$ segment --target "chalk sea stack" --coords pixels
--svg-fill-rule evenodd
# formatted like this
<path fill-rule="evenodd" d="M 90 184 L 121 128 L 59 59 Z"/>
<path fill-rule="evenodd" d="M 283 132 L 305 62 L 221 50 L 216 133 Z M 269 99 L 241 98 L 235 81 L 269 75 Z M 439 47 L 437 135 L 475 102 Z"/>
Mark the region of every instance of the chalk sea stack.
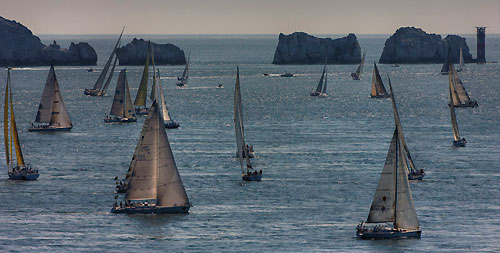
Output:
<path fill-rule="evenodd" d="M 440 35 L 434 34 L 429 34 L 419 28 L 411 27 L 401 27 L 391 37 L 387 39 L 381 56 L 378 63 L 389 64 L 420 64 L 443 63 L 448 54 L 448 46 L 450 49 L 450 61 L 458 64 L 459 60 L 460 47 L 462 47 L 464 62 L 469 63 L 474 62 L 470 53 L 465 38 L 455 35 L 449 35 L 443 40 Z"/>
<path fill-rule="evenodd" d="M 336 39 L 326 38 L 318 38 L 303 32 L 296 32 L 289 35 L 280 34 L 278 45 L 275 51 L 273 64 L 324 64 L 326 59 L 328 64 L 353 64 L 360 63 L 361 59 L 361 51 L 359 43 L 355 35 L 352 33 L 345 37 Z"/>
<path fill-rule="evenodd" d="M 54 41 L 51 45 L 47 46 L 40 42 L 40 38 L 36 36 L 26 27 L 18 22 L 0 17 L 0 66 L 46 66 L 53 63 L 56 65 L 96 65 L 97 59 L 97 55 L 95 51 L 88 43 L 82 42 L 76 44 L 72 42 L 69 49 L 62 48 Z"/>
<path fill-rule="evenodd" d="M 143 39 L 138 39 L 134 38 L 131 42 L 120 48 L 117 53 L 118 60 L 120 65 L 144 65 L 146 58 L 148 50 L 148 42 Z M 184 51 L 178 47 L 174 45 L 169 43 L 165 44 L 158 44 L 151 42 L 151 44 L 154 50 L 154 56 L 155 64 L 160 65 L 182 65 L 186 64 L 186 61 Z"/>

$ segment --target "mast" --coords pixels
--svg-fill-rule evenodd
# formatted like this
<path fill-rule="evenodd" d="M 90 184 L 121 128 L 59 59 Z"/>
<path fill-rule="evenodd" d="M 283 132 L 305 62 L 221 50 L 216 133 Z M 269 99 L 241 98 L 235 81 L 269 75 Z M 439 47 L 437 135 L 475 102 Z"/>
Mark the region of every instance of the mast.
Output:
<path fill-rule="evenodd" d="M 245 170 L 244 163 L 242 155 L 242 151 L 245 150 L 244 145 L 244 140 L 242 139 L 243 133 L 243 129 L 242 125 L 243 123 L 241 117 L 241 97 L 240 88 L 239 71 L 239 67 L 237 67 L 237 74 L 235 86 L 234 101 L 234 114 L 235 134 L 237 147 L 237 151 L 236 153 L 239 160 L 242 171 L 242 173 L 245 173 Z"/>
<path fill-rule="evenodd" d="M 149 69 L 150 55 L 151 49 L 150 51 L 151 44 L 152 43 L 148 42 L 147 54 L 142 76 L 138 92 L 135 99 L 134 104 L 136 106 L 146 106 L 146 101 L 148 84 L 149 76 Z"/>
<path fill-rule="evenodd" d="M 10 152 L 8 151 L 12 148 L 9 144 L 9 127 L 8 123 L 9 115 L 9 98 L 8 93 L 9 95 L 10 77 L 10 70 L 8 67 L 8 73 L 6 86 L 5 91 L 4 112 L 4 125 L 3 123 L 4 131 L 5 152 L 6 156 L 6 162 L 8 170 L 10 170 L 11 166 Z"/>
<path fill-rule="evenodd" d="M 123 27 L 122 31 L 115 45 L 111 54 L 106 63 L 93 88 L 95 90 L 101 90 L 104 80 L 106 76 L 112 60 L 113 56 L 115 56 L 123 34 L 125 27 Z M 113 72 L 111 72 L 111 76 L 112 78 Z"/>
<path fill-rule="evenodd" d="M 391 100 L 393 108 L 393 112 L 397 129 L 398 129 L 398 133 L 400 136 L 401 143 L 405 152 L 407 159 L 408 157 L 410 167 L 412 171 L 416 170 L 416 166 L 415 166 L 410 154 L 410 153 L 407 147 L 402 129 L 401 123 L 395 100 L 391 83 L 390 78 L 388 75 L 388 84 L 389 82 Z"/>
<path fill-rule="evenodd" d="M 456 119 L 455 108 L 454 110 L 453 99 L 454 87 L 453 83 L 452 74 L 450 70 L 449 77 L 449 88 L 450 104 L 449 104 L 451 119 L 453 135 L 454 135 L 454 139 L 455 141 L 459 141 L 460 140 L 460 136 Z"/>

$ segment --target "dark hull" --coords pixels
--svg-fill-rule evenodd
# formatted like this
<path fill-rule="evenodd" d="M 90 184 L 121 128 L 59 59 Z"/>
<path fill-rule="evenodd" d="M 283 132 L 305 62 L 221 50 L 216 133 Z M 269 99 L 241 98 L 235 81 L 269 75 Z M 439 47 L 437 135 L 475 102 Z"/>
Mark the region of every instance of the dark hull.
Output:
<path fill-rule="evenodd" d="M 416 174 L 409 174 L 408 177 L 409 180 L 423 180 L 423 179 L 425 175 L 425 173 L 420 173 Z"/>
<path fill-rule="evenodd" d="M 110 212 L 113 213 L 139 214 L 185 214 L 189 213 L 190 206 L 188 205 L 189 206 L 167 207 L 157 207 L 153 206 L 147 207 L 126 207 L 122 208 L 118 207 L 116 208 L 112 208 Z"/>
<path fill-rule="evenodd" d="M 32 170 L 25 167 L 20 169 L 19 168 L 14 172 L 8 172 L 8 175 L 10 180 L 29 180 L 27 181 L 36 180 L 39 176 L 39 175 L 38 171 Z"/>
<path fill-rule="evenodd" d="M 90 96 L 102 96 L 104 95 L 102 92 L 101 94 L 99 90 L 91 89 L 85 89 L 84 92 L 85 95 Z"/>
<path fill-rule="evenodd" d="M 360 80 L 360 77 L 355 73 L 351 73 L 351 76 L 353 80 Z"/>
<path fill-rule="evenodd" d="M 128 188 L 128 184 L 123 184 L 125 185 L 117 185 L 115 189 L 117 193 L 126 193 L 126 192 Z"/>
<path fill-rule="evenodd" d="M 138 120 L 134 118 L 129 118 L 125 119 L 121 118 L 105 118 L 104 121 L 106 123 L 130 123 L 135 122 Z"/>
<path fill-rule="evenodd" d="M 388 98 L 391 96 L 388 94 L 385 94 L 383 95 L 372 96 L 371 94 L 371 98 Z"/>
<path fill-rule="evenodd" d="M 172 122 L 164 123 L 165 128 L 170 129 L 174 129 L 179 127 L 180 125 L 180 124 L 174 121 Z"/>
<path fill-rule="evenodd" d="M 453 141 L 453 146 L 458 147 L 465 147 L 466 143 L 466 141 L 462 140 L 458 140 L 460 141 Z"/>
<path fill-rule="evenodd" d="M 146 115 L 148 114 L 148 110 L 150 109 L 146 108 L 135 108 L 135 111 L 136 115 Z"/>
<path fill-rule="evenodd" d="M 396 239 L 413 238 L 420 239 L 421 237 L 421 230 L 413 231 L 400 231 L 394 230 L 372 231 L 360 231 L 358 230 L 356 234 L 358 238 L 363 239 Z"/>
<path fill-rule="evenodd" d="M 313 92 L 312 93 L 311 91 L 310 96 L 318 96 L 322 93 Z"/>
<path fill-rule="evenodd" d="M 261 181 L 262 175 L 261 173 L 256 175 L 255 174 L 247 175 L 242 175 L 242 180 L 247 181 Z"/>

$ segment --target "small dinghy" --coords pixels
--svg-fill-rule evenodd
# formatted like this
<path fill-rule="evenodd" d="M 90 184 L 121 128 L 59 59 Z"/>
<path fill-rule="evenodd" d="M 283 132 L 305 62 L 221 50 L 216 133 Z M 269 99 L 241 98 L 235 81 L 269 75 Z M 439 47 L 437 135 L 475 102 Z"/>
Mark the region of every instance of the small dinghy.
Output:
<path fill-rule="evenodd" d="M 154 100 L 146 119 L 129 168 L 130 177 L 128 179 L 124 201 L 119 203 L 115 200 L 110 213 L 143 214 L 179 214 L 188 213 L 191 206 L 174 159 L 163 122 L 162 113 L 156 100 Z M 115 199 L 119 197 L 115 195 Z"/>
<path fill-rule="evenodd" d="M 9 179 L 14 180 L 36 180 L 39 176 L 38 170 L 33 169 L 30 165 L 25 164 L 22 152 L 15 119 L 12 95 L 10 79 L 10 68 L 8 68 L 7 82 L 5 90 L 4 117 L 4 132 L 5 150 L 8 175 Z M 15 155 L 16 165 L 14 162 L 14 157 Z M 13 145 L 15 149 L 13 153 Z"/>

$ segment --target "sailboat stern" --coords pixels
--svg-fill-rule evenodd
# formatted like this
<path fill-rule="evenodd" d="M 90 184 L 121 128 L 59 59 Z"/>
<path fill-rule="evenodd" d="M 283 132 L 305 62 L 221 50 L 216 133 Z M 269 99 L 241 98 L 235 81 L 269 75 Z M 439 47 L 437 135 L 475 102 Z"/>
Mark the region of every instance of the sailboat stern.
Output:
<path fill-rule="evenodd" d="M 389 225 L 385 225 L 367 226 L 362 223 L 358 225 L 356 232 L 356 236 L 360 239 L 404 239 L 408 238 L 421 239 L 421 230 L 419 229 L 414 230 L 410 230 L 395 228 Z"/>

